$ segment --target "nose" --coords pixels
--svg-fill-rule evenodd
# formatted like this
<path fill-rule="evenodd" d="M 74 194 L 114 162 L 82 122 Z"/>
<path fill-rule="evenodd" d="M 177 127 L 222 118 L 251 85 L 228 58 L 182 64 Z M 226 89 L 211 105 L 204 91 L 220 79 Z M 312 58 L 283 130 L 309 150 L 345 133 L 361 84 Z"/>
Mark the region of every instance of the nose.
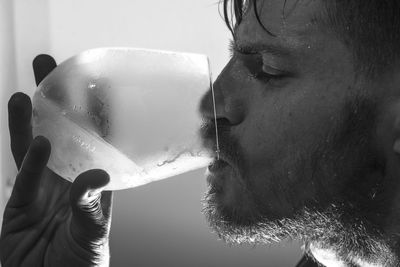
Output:
<path fill-rule="evenodd" d="M 244 105 L 243 100 L 239 93 L 237 88 L 238 84 L 235 80 L 230 74 L 230 71 L 232 63 L 230 62 L 224 69 L 218 77 L 214 83 L 212 88 L 204 95 L 201 101 L 200 108 L 200 112 L 203 117 L 208 120 L 214 120 L 214 101 L 215 103 L 215 111 L 217 119 L 225 119 L 232 126 L 240 124 L 244 118 Z M 214 96 L 213 98 L 212 92 L 214 92 Z"/>

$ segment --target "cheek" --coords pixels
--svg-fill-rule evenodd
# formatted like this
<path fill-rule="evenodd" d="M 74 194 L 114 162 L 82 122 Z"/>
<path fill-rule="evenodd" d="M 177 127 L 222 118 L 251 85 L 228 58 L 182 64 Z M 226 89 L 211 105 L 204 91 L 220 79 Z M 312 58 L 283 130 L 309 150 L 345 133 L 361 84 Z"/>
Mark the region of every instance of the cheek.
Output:
<path fill-rule="evenodd" d="M 305 151 L 314 148 L 315 144 L 323 142 L 325 138 L 332 130 L 332 126 L 336 124 L 340 110 L 340 99 L 323 95 L 308 93 L 304 90 L 287 90 L 281 92 L 277 91 L 273 94 L 262 96 L 258 95 L 252 99 L 253 102 L 240 129 L 239 133 L 242 146 L 250 165 L 263 165 L 266 167 L 272 163 L 286 158 L 288 153 L 292 153 L 298 150 Z M 325 100 L 330 98 L 330 102 Z"/>
<path fill-rule="evenodd" d="M 308 183 L 312 172 L 311 154 L 328 141 L 329 137 L 339 125 L 343 99 L 337 97 L 327 91 L 323 94 L 314 93 L 310 90 L 292 90 L 278 91 L 265 96 L 258 95 L 252 98 L 253 104 L 240 128 L 239 139 L 243 150 L 246 169 L 246 173 L 253 186 L 253 190 L 262 194 L 263 190 L 276 191 L 285 196 L 289 195 L 292 190 L 290 186 L 298 185 L 297 188 L 307 188 L 304 183 Z M 312 194 L 303 189 L 304 192 L 298 192 L 295 194 Z M 281 199 L 283 203 L 282 196 L 274 196 Z"/>

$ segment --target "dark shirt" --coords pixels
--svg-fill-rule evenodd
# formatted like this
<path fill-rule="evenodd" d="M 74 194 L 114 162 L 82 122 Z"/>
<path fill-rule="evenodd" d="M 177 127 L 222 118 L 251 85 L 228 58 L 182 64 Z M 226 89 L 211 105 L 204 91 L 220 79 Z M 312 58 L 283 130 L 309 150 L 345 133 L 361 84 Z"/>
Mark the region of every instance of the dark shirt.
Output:
<path fill-rule="evenodd" d="M 319 267 L 322 266 L 317 263 L 310 257 L 306 255 L 304 255 L 302 259 L 297 263 L 296 267 Z"/>

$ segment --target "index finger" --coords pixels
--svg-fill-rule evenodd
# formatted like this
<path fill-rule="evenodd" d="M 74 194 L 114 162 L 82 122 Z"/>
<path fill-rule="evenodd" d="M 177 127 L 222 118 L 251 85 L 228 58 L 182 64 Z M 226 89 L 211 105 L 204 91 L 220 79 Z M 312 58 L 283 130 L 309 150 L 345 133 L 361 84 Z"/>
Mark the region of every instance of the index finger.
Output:
<path fill-rule="evenodd" d="M 29 146 L 32 141 L 32 128 L 31 124 L 32 106 L 30 98 L 25 94 L 21 92 L 16 92 L 18 93 L 13 94 L 8 103 L 8 110 L 9 130 L 10 134 L 11 150 L 18 169 L 19 170 L 21 165 Z"/>

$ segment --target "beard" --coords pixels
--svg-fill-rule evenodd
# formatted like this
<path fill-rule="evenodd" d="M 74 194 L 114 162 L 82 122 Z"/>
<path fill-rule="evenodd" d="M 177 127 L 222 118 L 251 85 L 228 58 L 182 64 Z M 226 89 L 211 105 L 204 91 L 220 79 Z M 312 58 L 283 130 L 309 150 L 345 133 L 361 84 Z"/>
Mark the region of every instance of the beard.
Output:
<path fill-rule="evenodd" d="M 384 166 L 372 144 L 377 114 L 377 104 L 369 98 L 356 97 L 344 105 L 342 112 L 326 138 L 314 145 L 314 150 L 293 151 L 297 159 L 287 163 L 287 169 L 282 170 L 272 169 L 269 176 L 273 178 L 271 186 L 273 190 L 287 186 L 279 183 L 288 179 L 289 170 L 296 173 L 298 181 L 310 181 L 314 189 L 312 198 L 304 199 L 300 196 L 290 194 L 290 190 L 277 191 L 286 194 L 284 198 L 290 200 L 293 208 L 293 213 L 284 217 L 279 217 L 261 200 L 256 198 L 251 189 L 251 179 L 242 179 L 240 192 L 236 197 L 240 198 L 239 202 L 244 202 L 253 207 L 250 211 L 223 204 L 219 195 L 224 190 L 221 185 L 210 183 L 209 190 L 205 195 L 203 212 L 211 227 L 221 239 L 228 243 L 235 244 L 248 243 L 252 244 L 278 242 L 287 238 L 301 240 L 305 245 L 305 250 L 308 254 L 310 243 L 320 248 L 334 250 L 338 257 L 348 262 L 353 258 L 359 258 L 371 263 L 375 263 L 385 266 L 391 266 L 396 260 L 394 252 L 396 244 L 383 234 L 382 228 L 376 219 L 379 213 L 384 216 L 385 211 L 379 208 L 387 202 L 381 194 L 381 180 L 373 178 L 365 178 L 371 173 L 379 173 L 378 177 L 384 177 Z M 245 166 L 242 150 L 237 140 L 229 135 L 229 131 L 223 121 L 219 127 L 221 151 L 225 151 L 225 155 L 235 165 L 236 177 L 246 177 Z M 213 128 L 209 125 L 204 136 L 212 136 Z M 306 173 L 305 169 L 311 170 L 311 177 L 303 177 Z M 333 184 L 324 184 L 324 181 L 334 181 Z M 311 185 L 303 183 L 303 189 Z"/>

